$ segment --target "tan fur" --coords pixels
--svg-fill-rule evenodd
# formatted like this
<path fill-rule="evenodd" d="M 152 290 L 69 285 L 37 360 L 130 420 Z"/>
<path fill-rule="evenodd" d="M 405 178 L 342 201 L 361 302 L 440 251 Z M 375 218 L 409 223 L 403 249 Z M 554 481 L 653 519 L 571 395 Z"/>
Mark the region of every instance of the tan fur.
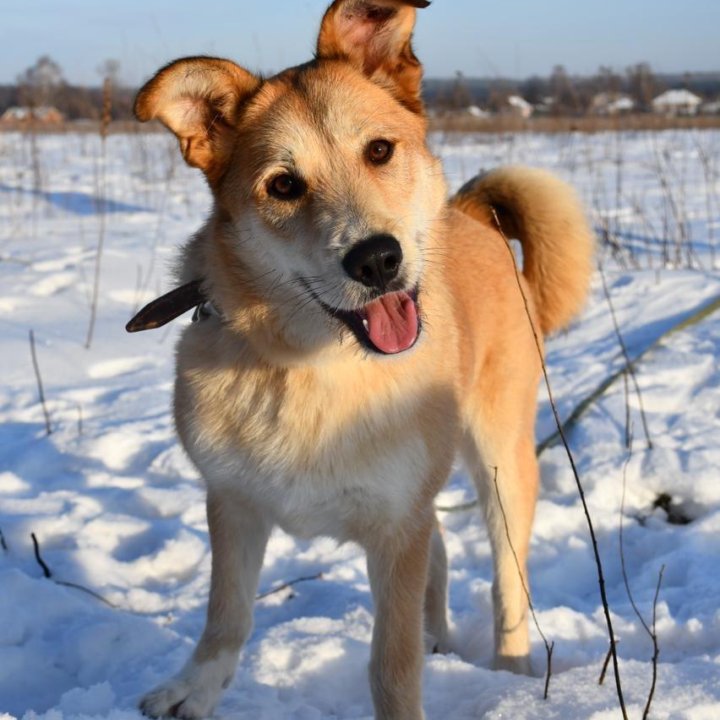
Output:
<path fill-rule="evenodd" d="M 504 232 L 510 237 L 521 240 L 524 254 L 523 272 L 538 303 L 540 327 L 546 335 L 566 326 L 575 315 L 587 292 L 587 278 L 591 272 L 594 243 L 581 203 L 573 191 L 562 181 L 546 171 L 528 167 L 503 167 L 480 176 L 464 186 L 452 200 L 453 206 L 485 222 L 493 220 L 488 215 L 487 208 L 494 207 Z"/>
<path fill-rule="evenodd" d="M 423 718 L 420 684 L 424 628 L 430 649 L 447 650 L 447 561 L 432 502 L 446 480 L 456 451 L 465 456 L 482 500 L 495 558 L 496 666 L 529 672 L 526 562 L 538 483 L 533 431 L 540 362 L 507 243 L 491 216 L 490 205 L 497 206 L 506 232 L 520 235 L 526 257 L 523 285 L 534 321 L 546 332 L 566 323 L 579 309 L 589 277 L 590 234 L 568 187 L 543 173 L 517 168 L 481 177 L 448 204 L 438 160 L 429 152 L 410 40 L 418 0 L 336 0 L 322 21 L 317 61 L 261 82 L 227 61 L 193 59 L 170 64 L 140 92 L 141 117 L 161 117 L 183 142 L 188 135 L 201 156 L 185 151 L 187 161 L 204 169 L 213 190 L 216 208 L 204 228 L 187 245 L 179 271 L 182 281 L 201 279 L 205 293 L 222 314 L 187 327 L 178 346 L 175 414 L 180 440 L 206 480 L 213 563 L 207 626 L 194 655 L 180 674 L 145 697 L 141 707 L 150 716 L 202 717 L 210 712 L 234 670 L 238 654 L 251 629 L 251 608 L 267 538 L 274 524 L 301 537 L 327 535 L 365 547 L 377 615 L 369 670 L 376 718 L 406 720 Z M 418 285 L 424 331 L 415 347 L 390 358 L 363 349 L 352 333 L 319 304 L 351 310 L 367 302 L 366 289 L 346 275 L 340 262 L 351 247 L 373 233 L 391 233 L 402 247 L 402 280 L 407 288 Z M 292 201 L 278 200 L 268 189 L 279 172 L 303 179 L 306 192 Z M 390 139 L 396 148 L 389 163 L 377 167 L 366 159 L 369 141 Z M 224 119 L 221 139 L 196 125 L 219 111 Z M 364 55 L 348 40 L 366 38 Z M 197 79 L 188 86 L 187 67 Z"/>
<path fill-rule="evenodd" d="M 158 118 L 177 135 L 183 155 L 188 164 L 203 170 L 212 184 L 219 177 L 235 139 L 233 129 L 241 104 L 260 86 L 260 81 L 251 74 L 233 63 L 222 59 L 198 57 L 185 59 L 168 65 L 146 84 L 139 93 L 134 107 L 137 118 L 143 122 Z"/>

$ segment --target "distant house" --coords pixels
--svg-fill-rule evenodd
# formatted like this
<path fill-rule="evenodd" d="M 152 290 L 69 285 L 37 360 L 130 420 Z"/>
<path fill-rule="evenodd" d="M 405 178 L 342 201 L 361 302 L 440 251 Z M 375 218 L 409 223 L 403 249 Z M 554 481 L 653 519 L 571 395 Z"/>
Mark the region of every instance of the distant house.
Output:
<path fill-rule="evenodd" d="M 654 98 L 652 104 L 654 113 L 672 116 L 683 116 L 696 115 L 702 103 L 702 99 L 690 91 L 683 89 L 677 89 L 673 90 L 669 90 Z"/>
<path fill-rule="evenodd" d="M 703 104 L 700 109 L 703 114 L 710 115 L 720 115 L 720 100 L 716 100 L 709 102 Z"/>
<path fill-rule="evenodd" d="M 510 95 L 507 99 L 508 113 L 520 118 L 527 119 L 532 116 L 534 109 L 532 105 L 519 95 Z"/>
<path fill-rule="evenodd" d="M 613 116 L 627 114 L 631 113 L 635 108 L 635 103 L 631 97 L 625 94 L 614 92 L 603 92 L 594 96 L 591 103 L 591 112 L 596 115 L 607 116 Z"/>
<path fill-rule="evenodd" d="M 0 123 L 4 125 L 14 125 L 25 124 L 32 120 L 37 123 L 44 125 L 56 125 L 61 124 L 64 120 L 63 114 L 55 108 L 50 106 L 41 106 L 34 108 L 17 106 L 8 108 L 0 117 Z"/>
<path fill-rule="evenodd" d="M 555 103 L 555 98 L 552 96 L 544 96 L 540 101 L 540 102 L 533 105 L 534 112 L 538 114 L 547 114 L 551 113 L 554 107 Z"/>
<path fill-rule="evenodd" d="M 482 109 L 476 105 L 471 105 L 466 108 L 466 113 L 474 117 L 479 118 L 486 118 L 490 117 L 490 113 Z"/>

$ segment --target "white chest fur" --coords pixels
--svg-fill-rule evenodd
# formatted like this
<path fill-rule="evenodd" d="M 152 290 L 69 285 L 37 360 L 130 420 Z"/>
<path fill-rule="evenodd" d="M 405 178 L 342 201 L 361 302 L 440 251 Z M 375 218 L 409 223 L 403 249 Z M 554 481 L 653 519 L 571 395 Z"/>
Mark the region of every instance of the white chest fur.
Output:
<path fill-rule="evenodd" d="M 252 454 L 232 449 L 219 452 L 196 449 L 190 452 L 209 485 L 218 488 L 225 487 L 252 502 L 286 532 L 301 537 L 330 536 L 342 541 L 350 539 L 376 525 L 380 528 L 397 523 L 410 512 L 421 490 L 427 462 L 427 450 L 421 437 L 406 438 L 403 443 L 369 456 L 359 463 L 355 457 L 347 459 L 336 453 L 333 458 L 319 458 L 314 468 L 288 466 L 286 459 L 280 456 L 275 464 L 270 457 L 259 464 Z"/>
<path fill-rule="evenodd" d="M 230 368 L 184 369 L 181 363 L 176 395 L 176 418 L 183 443 L 210 487 L 227 490 L 250 501 L 287 532 L 304 537 L 327 535 L 343 540 L 365 533 L 375 525 L 385 527 L 411 513 L 428 476 L 429 452 L 419 417 L 422 393 L 412 392 L 413 383 L 388 380 L 388 371 L 354 374 L 343 369 L 274 373 L 265 368 L 244 368 L 236 363 Z"/>

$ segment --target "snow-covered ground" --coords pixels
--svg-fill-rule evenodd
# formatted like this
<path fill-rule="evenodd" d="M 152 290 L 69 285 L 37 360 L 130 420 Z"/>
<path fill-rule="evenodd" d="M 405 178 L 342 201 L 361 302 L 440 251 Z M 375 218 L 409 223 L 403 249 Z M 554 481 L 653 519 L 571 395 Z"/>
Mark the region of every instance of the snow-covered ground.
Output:
<path fill-rule="evenodd" d="M 109 137 L 103 162 L 98 137 L 72 134 L 38 137 L 0 133 L 0 529 L 7 549 L 0 548 L 0 717 L 138 719 L 138 697 L 181 665 L 202 628 L 210 562 L 202 489 L 174 437 L 170 415 L 173 345 L 183 320 L 159 331 L 128 337 L 123 326 L 136 308 L 170 286 L 168 266 L 179 243 L 199 225 L 210 203 L 201 175 L 183 166 L 171 136 L 134 134 Z M 625 446 L 626 402 L 622 379 L 588 410 L 570 438 L 596 528 L 619 647 L 621 675 L 630 717 L 640 719 L 650 684 L 652 644 L 633 612 L 621 575 L 619 529 L 622 518 L 626 572 L 640 612 L 650 623 L 658 572 L 666 567 L 656 610 L 660 660 L 652 718 L 720 719 L 720 313 L 675 334 L 643 359 L 637 370 L 654 449 L 646 449 L 635 393 L 628 394 L 635 448 L 630 459 Z M 605 241 L 600 254 L 620 326 L 632 357 L 650 345 L 664 331 L 720 295 L 720 265 L 713 256 L 720 229 L 720 135 L 717 131 L 551 136 L 434 137 L 453 189 L 481 169 L 512 161 L 551 168 L 577 185 Z M 535 679 L 491 671 L 491 558 L 486 532 L 475 511 L 440 513 L 448 544 L 454 653 L 426 658 L 425 701 L 428 718 L 602 719 L 620 717 L 611 672 L 602 687 L 597 682 L 608 645 L 586 525 L 564 449 L 552 446 L 541 455 L 543 485 L 533 537 L 530 567 L 534 602 L 542 631 L 555 645 L 549 700 L 542 700 L 545 648 L 533 627 Z M 361 551 L 322 539 L 304 543 L 277 532 L 271 540 L 261 580 L 262 592 L 293 579 L 318 576 L 257 601 L 255 630 L 217 715 L 234 720 L 369 718 L 372 714 L 366 671 L 372 622 L 371 599 Z M 550 341 L 548 360 L 553 387 L 563 416 L 623 362 L 598 275 L 587 310 L 570 332 Z M 97 240 L 105 223 L 97 326 L 90 349 L 85 349 Z M 456 505 L 474 497 L 460 467 L 437 504 Z M 52 431 L 48 437 L 33 370 L 28 333 L 33 329 Z M 33 552 L 32 532 L 55 579 L 83 585 L 113 604 L 45 578 Z M 539 439 L 554 429 L 544 389 L 540 389 Z M 672 524 L 666 510 L 653 506 L 662 493 L 672 497 Z M 622 514 L 623 469 L 627 462 L 626 498 Z"/>

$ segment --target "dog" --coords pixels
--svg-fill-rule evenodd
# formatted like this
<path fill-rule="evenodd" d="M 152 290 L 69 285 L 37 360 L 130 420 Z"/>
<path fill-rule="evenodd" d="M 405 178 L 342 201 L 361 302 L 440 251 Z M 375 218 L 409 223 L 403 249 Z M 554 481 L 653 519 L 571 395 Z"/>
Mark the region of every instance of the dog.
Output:
<path fill-rule="evenodd" d="M 519 167 L 501 168 L 474 179 L 449 200 L 440 162 L 429 150 L 421 90 L 422 68 L 410 45 L 417 10 L 430 4 L 422 0 L 335 0 L 322 18 L 315 59 L 265 80 L 225 59 L 191 56 L 163 67 L 140 91 L 134 108 L 139 121 L 160 120 L 176 135 L 185 161 L 204 172 L 215 202 L 207 223 L 185 246 L 179 268 L 179 288 L 145 309 L 130 329 L 156 326 L 196 304 L 196 320 L 184 330 L 178 345 L 174 413 L 180 441 L 205 480 L 212 563 L 207 622 L 193 655 L 179 674 L 141 699 L 141 710 L 150 717 L 208 717 L 234 675 L 240 650 L 251 632 L 253 605 L 267 541 L 274 526 L 301 538 L 324 536 L 358 543 L 365 551 L 375 610 L 369 674 L 376 719 L 417 720 L 423 717 L 421 683 L 424 651 L 448 651 L 446 554 L 433 503 L 458 454 L 464 458 L 478 490 L 494 555 L 495 667 L 529 673 L 527 554 L 538 487 L 534 426 L 543 337 L 567 325 L 583 306 L 591 272 L 593 241 L 581 206 L 570 187 L 543 171 Z M 507 238 L 519 238 L 524 254 L 520 274 Z"/>

